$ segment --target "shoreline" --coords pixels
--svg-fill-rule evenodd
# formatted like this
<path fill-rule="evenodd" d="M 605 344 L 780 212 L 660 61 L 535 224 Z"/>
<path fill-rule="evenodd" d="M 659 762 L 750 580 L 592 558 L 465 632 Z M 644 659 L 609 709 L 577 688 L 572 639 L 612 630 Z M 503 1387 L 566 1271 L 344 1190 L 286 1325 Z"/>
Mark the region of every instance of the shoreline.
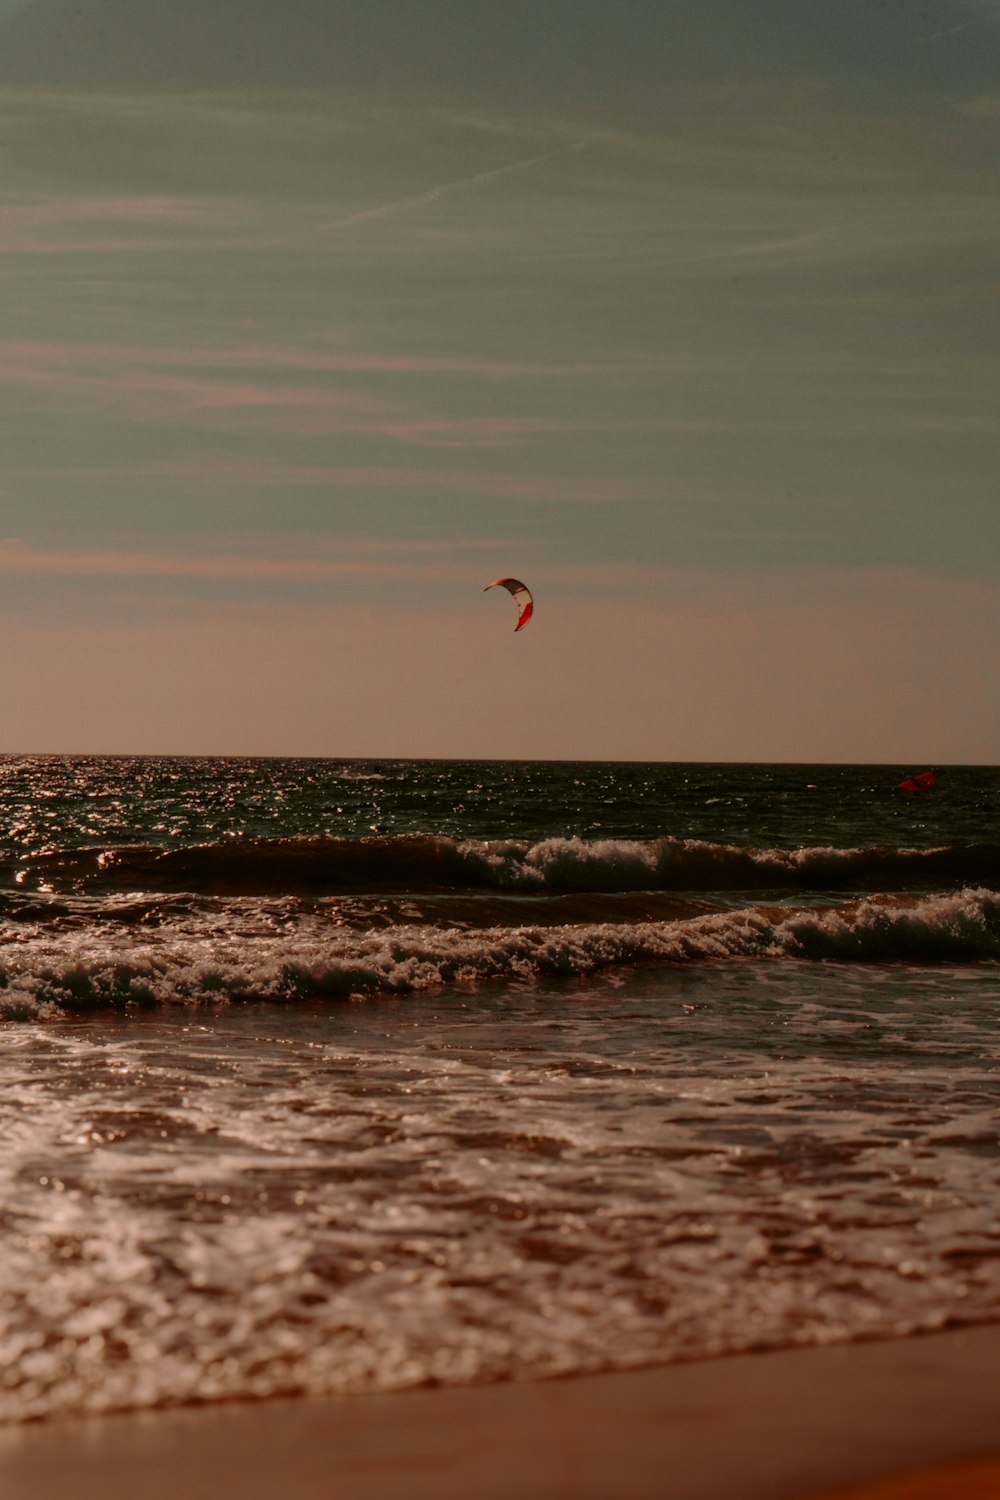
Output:
<path fill-rule="evenodd" d="M 285 1398 L 30 1424 L 0 1430 L 0 1491 L 6 1500 L 209 1500 L 234 1493 L 242 1500 L 394 1500 L 594 1500 L 990 1500 L 1000 1496 L 1000 1323 L 885 1341 L 779 1350 L 555 1380 L 331 1398 Z"/>

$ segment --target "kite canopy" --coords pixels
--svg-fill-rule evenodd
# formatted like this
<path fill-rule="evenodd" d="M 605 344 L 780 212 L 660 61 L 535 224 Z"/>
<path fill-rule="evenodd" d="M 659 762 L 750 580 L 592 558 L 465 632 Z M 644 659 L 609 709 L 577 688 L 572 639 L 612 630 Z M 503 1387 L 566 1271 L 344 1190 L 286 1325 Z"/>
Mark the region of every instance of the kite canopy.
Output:
<path fill-rule="evenodd" d="M 531 593 L 523 583 L 513 578 L 501 578 L 486 586 L 484 592 L 500 585 L 509 591 L 518 607 L 518 622 L 515 628 L 515 633 L 527 625 L 533 614 L 533 602 Z"/>
<path fill-rule="evenodd" d="M 909 792 L 921 792 L 929 789 L 935 785 L 937 779 L 934 772 L 926 771 L 916 775 L 897 784 L 897 788 Z"/>

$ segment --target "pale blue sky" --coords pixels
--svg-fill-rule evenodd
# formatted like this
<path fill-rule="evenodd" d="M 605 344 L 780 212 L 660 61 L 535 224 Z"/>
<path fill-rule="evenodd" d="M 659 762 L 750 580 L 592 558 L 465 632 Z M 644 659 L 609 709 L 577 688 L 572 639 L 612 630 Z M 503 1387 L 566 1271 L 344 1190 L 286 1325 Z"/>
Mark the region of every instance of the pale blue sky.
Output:
<path fill-rule="evenodd" d="M 1 49 L 0 610 L 8 646 L 0 672 L 7 749 L 944 760 L 1000 758 L 993 661 L 1000 611 L 996 483 L 1000 398 L 997 8 L 985 3 L 687 3 L 542 0 L 499 8 L 454 0 L 245 0 L 165 7 L 134 0 L 25 0 Z M 536 620 L 516 640 L 500 595 L 479 592 L 501 572 L 527 578 L 539 598 Z M 526 711 L 499 720 L 490 707 L 515 697 Z"/>

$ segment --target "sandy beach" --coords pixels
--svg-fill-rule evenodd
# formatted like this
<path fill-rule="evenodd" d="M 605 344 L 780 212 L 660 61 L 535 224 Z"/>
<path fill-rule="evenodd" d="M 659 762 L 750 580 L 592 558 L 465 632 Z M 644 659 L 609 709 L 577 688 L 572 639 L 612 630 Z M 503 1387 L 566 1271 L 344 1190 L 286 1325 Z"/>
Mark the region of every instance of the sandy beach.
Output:
<path fill-rule="evenodd" d="M 0 1436 L 0 1492 L 9 1500 L 209 1500 L 232 1493 L 253 1500 L 281 1494 L 291 1500 L 390 1500 L 405 1495 L 411 1500 L 506 1500 L 513 1496 L 555 1500 L 892 1500 L 993 1500 L 1000 1492 L 1000 1327 L 994 1325 L 905 1340 L 775 1352 L 558 1381 L 416 1391 L 337 1401 L 286 1400 L 7 1428 Z"/>
<path fill-rule="evenodd" d="M 995 1500 L 1000 1493 L 1000 1459 L 984 1460 L 922 1469 L 849 1489 L 826 1493 L 826 1500 L 943 1500 Z"/>

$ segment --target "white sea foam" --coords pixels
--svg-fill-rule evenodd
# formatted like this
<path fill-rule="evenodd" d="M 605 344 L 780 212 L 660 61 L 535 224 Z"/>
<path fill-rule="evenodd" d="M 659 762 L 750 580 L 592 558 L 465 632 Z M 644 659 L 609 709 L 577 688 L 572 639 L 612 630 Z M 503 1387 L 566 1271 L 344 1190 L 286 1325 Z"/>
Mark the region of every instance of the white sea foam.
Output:
<path fill-rule="evenodd" d="M 640 972 L 516 996 L 474 1016 L 464 996 L 440 996 L 415 1025 L 407 1005 L 230 1009 L 221 1015 L 106 1016 L 85 1024 L 7 1027 L 0 1057 L 0 1192 L 5 1220 L 0 1264 L 0 1420 L 64 1416 L 184 1402 L 561 1375 L 777 1345 L 896 1335 L 996 1317 L 1000 1296 L 1000 1234 L 991 1172 L 997 977 L 987 973 L 773 964 L 687 970 L 680 986 Z"/>
<path fill-rule="evenodd" d="M 1000 851 L 992 846 L 923 849 L 810 846 L 789 849 L 755 848 L 689 839 L 586 839 L 554 837 L 532 844 L 515 841 L 459 844 L 458 852 L 472 869 L 482 869 L 498 887 L 621 891 L 642 889 L 709 890 L 756 889 L 894 889 L 939 878 L 975 880 L 1000 869 Z"/>
<path fill-rule="evenodd" d="M 755 906 L 673 921 L 463 929 L 401 925 L 359 934 L 337 925 L 336 910 L 306 916 L 285 930 L 254 915 L 253 903 L 244 902 L 222 922 L 219 911 L 163 925 L 153 932 L 110 931 L 97 923 L 78 931 L 26 930 L 0 950 L 0 1014 L 12 1018 L 111 1005 L 337 996 L 428 991 L 441 986 L 533 982 L 553 976 L 581 976 L 617 967 L 773 959 L 867 962 L 974 962 L 1000 959 L 1000 893 L 974 889 L 946 895 L 872 900 L 814 910 Z"/>

